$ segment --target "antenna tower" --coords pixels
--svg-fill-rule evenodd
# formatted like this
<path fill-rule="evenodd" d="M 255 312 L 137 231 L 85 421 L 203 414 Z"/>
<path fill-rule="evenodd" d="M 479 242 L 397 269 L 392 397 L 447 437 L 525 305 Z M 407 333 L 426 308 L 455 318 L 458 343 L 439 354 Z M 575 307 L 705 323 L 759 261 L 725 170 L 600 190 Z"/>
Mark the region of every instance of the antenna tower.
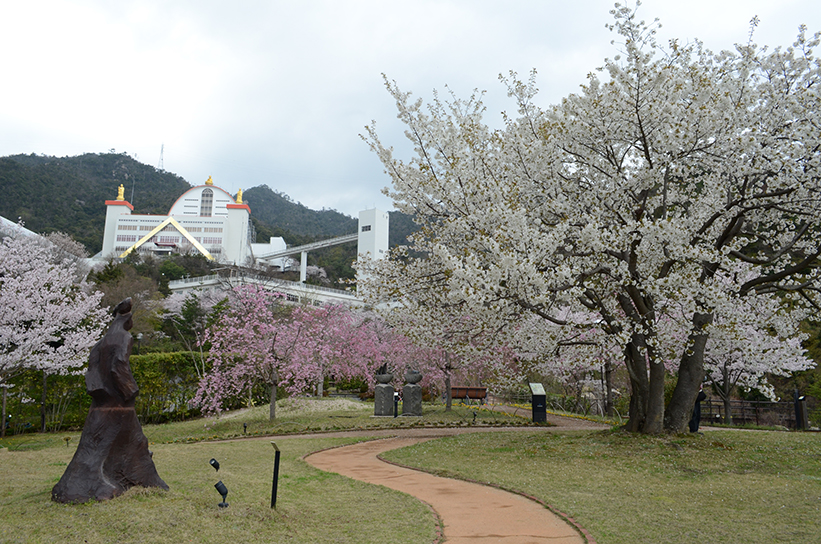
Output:
<path fill-rule="evenodd" d="M 164 144 L 161 144 L 161 148 L 158 166 L 159 171 L 160 170 L 164 170 L 163 153 L 164 155 Z"/>

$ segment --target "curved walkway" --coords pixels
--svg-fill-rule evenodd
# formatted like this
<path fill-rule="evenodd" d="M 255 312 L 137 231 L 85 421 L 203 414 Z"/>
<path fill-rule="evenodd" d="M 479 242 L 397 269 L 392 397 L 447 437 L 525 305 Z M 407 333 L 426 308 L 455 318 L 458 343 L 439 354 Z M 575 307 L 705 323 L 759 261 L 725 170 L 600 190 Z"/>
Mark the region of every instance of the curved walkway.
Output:
<path fill-rule="evenodd" d="M 450 544 L 493 542 L 504 544 L 573 544 L 594 543 L 593 539 L 584 537 L 578 528 L 538 503 L 520 495 L 475 483 L 436 476 L 423 472 L 390 464 L 379 459 L 378 455 L 386 451 L 465 431 L 458 429 L 440 429 L 433 430 L 416 429 L 404 431 L 392 430 L 393 437 L 317 452 L 306 457 L 307 462 L 317 468 L 373 484 L 382 485 L 412 495 L 430 505 L 439 516 L 443 527 L 443 538 Z M 584 421 L 561 418 L 553 423 L 558 425 L 544 430 L 557 430 L 573 428 L 607 428 Z M 494 429 L 481 429 L 492 433 Z M 476 432 L 481 430 L 474 428 L 469 431 Z"/>

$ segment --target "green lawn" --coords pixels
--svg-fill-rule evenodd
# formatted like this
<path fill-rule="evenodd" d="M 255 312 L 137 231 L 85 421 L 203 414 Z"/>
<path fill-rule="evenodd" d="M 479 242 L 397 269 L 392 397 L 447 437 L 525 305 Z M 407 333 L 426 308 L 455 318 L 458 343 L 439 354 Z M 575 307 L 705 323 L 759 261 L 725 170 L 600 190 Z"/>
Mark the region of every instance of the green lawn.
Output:
<path fill-rule="evenodd" d="M 62 474 L 79 440 L 79 433 L 37 434 L 9 437 L 0 443 L 0 497 L 0 542 L 197 542 L 384 543 L 431 542 L 435 534 L 435 519 L 426 506 L 405 495 L 316 470 L 300 459 L 309 452 L 361 440 L 356 438 L 281 436 L 275 439 L 283 455 L 277 510 L 269 509 L 274 451 L 266 434 L 419 426 L 528 425 L 527 420 L 472 407 L 457 407 L 449 413 L 441 406 L 425 406 L 424 418 L 374 418 L 369 404 L 285 399 L 278 404 L 278 420 L 269 423 L 265 406 L 225 414 L 219 418 L 145 427 L 159 473 L 171 487 L 169 492 L 134 490 L 112 501 L 81 505 L 60 505 L 50 501 L 50 490 Z M 660 437 L 635 436 L 617 432 L 557 432 L 534 429 L 471 434 L 431 441 L 384 455 L 393 460 L 439 473 L 493 483 L 530 494 L 574 517 L 602 544 L 641 543 L 697 543 L 821 542 L 821 434 L 759 431 L 708 431 L 703 435 Z M 229 489 L 229 509 L 217 509 L 220 497 L 212 485 L 221 479 Z M 218 474 L 207 463 L 214 456 L 222 465 Z M 227 440 L 242 435 L 244 422 L 251 439 Z"/>
<path fill-rule="evenodd" d="M 407 495 L 316 470 L 301 459 L 304 455 L 322 449 L 362 440 L 354 438 L 318 438 L 280 437 L 275 440 L 282 453 L 277 510 L 270 510 L 274 450 L 264 434 L 423 426 L 527 424 L 526 420 L 472 408 L 458 408 L 447 414 L 441 406 L 426 406 L 424 418 L 372 418 L 373 405 L 354 402 L 295 400 L 287 399 L 278 403 L 278 419 L 272 423 L 267 420 L 268 406 L 225 414 L 219 418 L 144 427 L 158 472 L 170 487 L 168 492 L 134 489 L 112 501 L 80 505 L 62 505 L 51 502 L 50 491 L 63 473 L 79 441 L 79 433 L 35 434 L 8 437 L 0 442 L 0 518 L 0 543 L 80 542 L 97 543 L 164 543 L 287 542 L 296 544 L 333 543 L 384 543 L 433 542 L 437 522 L 428 507 Z M 213 485 L 220 479 L 227 485 L 229 509 L 220 510 L 217 506 L 221 499 Z M 213 441 L 242 435 L 244 422 L 251 437 L 243 440 Z M 219 474 L 207 463 L 213 456 L 221 464 Z"/>
<path fill-rule="evenodd" d="M 637 436 L 615 431 L 585 433 L 503 432 L 445 438 L 384 454 L 389 459 L 441 474 L 494 483 L 532 495 L 573 517 L 593 534 L 599 544 L 672 543 L 722 543 L 821 542 L 821 434 L 725 430 L 707 432 L 703 435 L 660 437 Z"/>
<path fill-rule="evenodd" d="M 434 520 L 428 508 L 410 497 L 384 488 L 372 486 L 316 470 L 300 459 L 315 450 L 352 442 L 354 439 L 284 439 L 277 443 L 282 452 L 277 510 L 270 510 L 270 501 L 274 451 L 268 439 L 188 444 L 163 444 L 151 446 L 158 471 L 171 488 L 168 492 L 133 489 L 123 496 L 106 502 L 78 505 L 62 505 L 50 501 L 50 492 L 73 454 L 73 448 L 56 446 L 20 452 L 0 452 L 0 543 L 85 542 L 92 543 L 204 543 L 337 542 L 342 543 L 431 542 L 435 532 Z M 217 505 L 222 499 L 213 486 L 220 479 L 228 488 L 228 509 L 220 510 Z M 371 523 L 381 512 L 391 512 L 391 524 Z M 214 456 L 221 464 L 217 474 L 208 462 Z"/>

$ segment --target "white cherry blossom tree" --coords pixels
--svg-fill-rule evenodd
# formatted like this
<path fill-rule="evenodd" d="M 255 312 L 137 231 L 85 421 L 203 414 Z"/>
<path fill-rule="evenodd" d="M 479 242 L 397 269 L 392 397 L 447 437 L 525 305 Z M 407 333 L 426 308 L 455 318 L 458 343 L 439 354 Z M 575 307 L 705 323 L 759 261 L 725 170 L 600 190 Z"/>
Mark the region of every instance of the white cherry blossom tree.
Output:
<path fill-rule="evenodd" d="M 93 291 L 91 285 L 82 277 L 78 277 L 76 259 L 68 258 L 62 250 L 37 237 L 10 236 L 0 240 L 0 385 L 5 395 L 11 379 L 28 368 L 44 372 L 44 389 L 47 375 L 70 372 L 80 368 L 86 362 L 89 350 L 101 335 L 106 312 L 99 307 L 101 294 Z M 5 421 L 5 401 L 3 417 Z"/>
<path fill-rule="evenodd" d="M 575 326 L 567 316 L 596 312 L 600 328 L 620 344 L 631 382 L 630 430 L 649 433 L 684 430 L 705 372 L 704 361 L 712 324 L 744 310 L 746 297 L 780 295 L 787 315 L 817 306 L 821 221 L 821 125 L 820 64 L 812 53 L 820 40 L 801 29 L 794 46 L 770 50 L 749 44 L 715 54 L 698 42 L 661 47 L 655 40 L 655 27 L 638 20 L 634 9 L 618 7 L 613 11 L 619 54 L 590 76 L 580 92 L 547 109 L 536 107 L 535 75 L 523 82 L 514 75 L 503 79 L 518 106 L 518 116 L 508 116 L 502 129 L 490 129 L 482 119 L 484 109 L 479 92 L 467 100 L 435 98 L 427 107 L 386 80 L 416 154 L 408 162 L 398 159 L 370 126 L 366 138 L 393 180 L 389 193 L 400 211 L 415 215 L 421 228 L 411 248 L 423 256 L 414 267 L 404 255 L 362 267 L 366 283 L 387 282 L 386 295 L 422 298 L 424 287 L 447 292 L 439 295 L 494 328 L 510 324 L 511 318 L 528 312 L 554 325 Z M 678 373 L 677 387 L 665 412 L 664 381 L 667 371 Z M 684 339 L 672 360 L 668 340 L 684 331 Z M 732 274 L 740 262 L 749 266 L 743 280 Z"/>

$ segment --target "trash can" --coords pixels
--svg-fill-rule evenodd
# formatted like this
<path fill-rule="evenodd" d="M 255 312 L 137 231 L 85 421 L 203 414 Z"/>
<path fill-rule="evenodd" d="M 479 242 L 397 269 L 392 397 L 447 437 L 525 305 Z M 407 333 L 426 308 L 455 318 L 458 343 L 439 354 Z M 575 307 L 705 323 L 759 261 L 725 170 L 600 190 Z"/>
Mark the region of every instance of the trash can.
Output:
<path fill-rule="evenodd" d="M 529 384 L 531 391 L 532 397 L 531 401 L 532 405 L 532 420 L 537 423 L 542 422 L 546 422 L 546 394 L 543 385 L 540 383 L 531 383 Z"/>

